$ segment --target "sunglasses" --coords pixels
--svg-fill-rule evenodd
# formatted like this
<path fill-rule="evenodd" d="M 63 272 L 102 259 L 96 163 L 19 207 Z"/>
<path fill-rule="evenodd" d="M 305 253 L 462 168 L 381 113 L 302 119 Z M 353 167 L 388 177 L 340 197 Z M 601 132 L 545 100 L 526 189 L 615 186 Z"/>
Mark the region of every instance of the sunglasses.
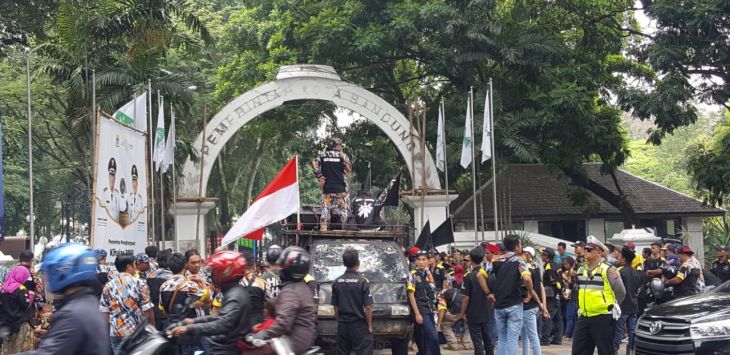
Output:
<path fill-rule="evenodd" d="M 591 252 L 595 250 L 597 250 L 597 249 L 589 247 L 585 247 L 584 250 L 587 252 Z"/>

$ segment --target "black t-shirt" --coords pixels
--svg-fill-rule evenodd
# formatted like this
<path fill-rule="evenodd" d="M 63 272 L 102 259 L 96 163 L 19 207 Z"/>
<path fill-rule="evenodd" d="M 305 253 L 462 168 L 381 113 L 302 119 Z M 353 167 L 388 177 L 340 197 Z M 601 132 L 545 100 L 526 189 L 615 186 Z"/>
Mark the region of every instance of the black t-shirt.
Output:
<path fill-rule="evenodd" d="M 463 296 L 460 289 L 450 288 L 442 292 L 439 301 L 439 305 L 445 307 L 448 311 L 450 313 L 454 315 L 460 315 L 463 300 Z"/>
<path fill-rule="evenodd" d="M 344 274 L 335 280 L 332 287 L 332 297 L 331 304 L 338 308 L 338 322 L 351 322 L 365 320 L 364 307 L 373 304 L 373 299 L 370 290 L 369 281 L 355 271 L 347 270 Z"/>
<path fill-rule="evenodd" d="M 730 280 L 730 264 L 727 259 L 723 262 L 719 262 L 718 260 L 714 260 L 712 264 L 710 271 L 716 276 L 723 282 Z"/>
<path fill-rule="evenodd" d="M 525 263 L 514 255 L 514 253 L 509 253 L 500 255 L 499 262 L 495 263 L 493 267 L 495 276 L 495 284 L 494 291 L 496 299 L 494 309 L 502 309 L 521 304 L 522 300 L 521 285 L 522 287 L 522 273 L 529 273 Z"/>
<path fill-rule="evenodd" d="M 531 263 L 527 263 L 528 269 L 530 271 L 531 279 L 536 293 L 539 297 L 541 295 L 542 285 L 542 279 L 540 273 L 540 269 L 537 264 Z M 531 298 L 530 302 L 522 305 L 524 310 L 531 309 L 538 307 L 538 302 L 533 298 Z M 522 285 L 523 290 L 522 293 L 528 295 L 526 286 Z"/>
<path fill-rule="evenodd" d="M 408 290 L 413 293 L 419 311 L 423 316 L 433 314 L 437 309 L 437 296 L 433 276 L 428 269 L 422 271 L 417 269 L 412 271 L 410 276 Z"/>
<path fill-rule="evenodd" d="M 545 268 L 543 280 L 543 284 L 545 288 L 546 300 L 553 300 L 560 296 L 561 283 L 562 279 L 559 271 L 560 271 L 559 267 L 557 263 L 553 261 L 549 261 L 549 262 L 545 264 Z"/>
<path fill-rule="evenodd" d="M 618 270 L 625 288 L 626 295 L 620 306 L 622 314 L 633 314 L 638 313 L 638 301 L 637 296 L 642 283 L 642 277 L 641 272 L 635 269 L 629 265 L 630 266 L 623 266 Z"/>
<path fill-rule="evenodd" d="M 490 306 L 487 298 L 477 280 L 477 276 L 480 272 L 486 279 L 487 273 L 479 265 L 465 276 L 462 285 L 462 295 L 469 297 L 469 302 L 465 313 L 468 324 L 478 324 L 487 323 L 489 320 L 489 314 L 488 310 Z"/>
<path fill-rule="evenodd" d="M 321 173 L 325 178 L 325 183 L 323 187 L 323 193 L 339 193 L 347 191 L 347 184 L 344 176 L 346 165 L 350 164 L 349 159 L 343 152 L 337 151 L 327 151 L 318 157 Z"/>
<path fill-rule="evenodd" d="M 648 271 L 655 270 L 662 268 L 666 263 L 666 261 L 662 258 L 655 259 L 651 257 L 649 259 L 645 260 L 644 265 L 644 272 Z"/>
<path fill-rule="evenodd" d="M 442 290 L 444 282 L 448 279 L 448 274 L 447 276 L 448 270 L 442 265 L 444 264 L 440 263 L 433 269 L 432 274 L 433 272 L 434 282 L 437 290 Z"/>
<path fill-rule="evenodd" d="M 701 271 L 698 269 L 691 266 L 687 263 L 683 263 L 676 276 L 684 280 L 679 284 L 674 286 L 674 296 L 679 297 L 694 295 L 699 293 L 699 290 L 697 286 L 697 281 Z"/>

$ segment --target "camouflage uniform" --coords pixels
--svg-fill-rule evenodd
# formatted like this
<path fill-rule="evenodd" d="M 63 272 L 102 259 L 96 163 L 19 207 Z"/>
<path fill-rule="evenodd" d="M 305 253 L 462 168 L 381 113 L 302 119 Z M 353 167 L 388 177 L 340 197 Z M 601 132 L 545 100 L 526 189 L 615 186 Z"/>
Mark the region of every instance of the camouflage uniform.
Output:
<path fill-rule="evenodd" d="M 313 173 L 318 178 L 324 177 L 325 181 L 322 187 L 322 210 L 320 219 L 322 230 L 326 230 L 328 224 L 333 214 L 339 215 L 343 226 L 346 222 L 348 217 L 349 207 L 349 188 L 345 175 L 351 171 L 352 167 L 348 156 L 340 150 L 336 148 L 331 148 L 323 153 L 312 162 Z"/>

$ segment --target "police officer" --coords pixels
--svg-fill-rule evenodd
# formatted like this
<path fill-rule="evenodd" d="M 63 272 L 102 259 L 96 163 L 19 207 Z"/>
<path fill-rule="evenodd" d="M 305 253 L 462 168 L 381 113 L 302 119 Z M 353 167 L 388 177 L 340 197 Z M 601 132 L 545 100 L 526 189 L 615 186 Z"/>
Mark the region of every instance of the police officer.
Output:
<path fill-rule="evenodd" d="M 626 292 L 618 271 L 612 266 L 602 261 L 604 254 L 608 253 L 608 248 L 594 237 L 589 236 L 583 256 L 586 262 L 577 271 L 579 315 L 574 332 L 572 351 L 572 355 L 593 355 L 596 348 L 599 355 L 614 355 L 613 335 L 611 331 L 615 328 L 615 320 L 613 312 L 615 303 L 621 303 L 625 296 Z"/>
<path fill-rule="evenodd" d="M 322 210 L 320 220 L 320 230 L 327 231 L 330 220 L 333 213 L 337 213 L 340 217 L 343 228 L 347 221 L 349 207 L 347 194 L 349 190 L 346 177 L 352 170 L 352 166 L 349 157 L 342 151 L 343 145 L 341 139 L 334 139 L 329 145 L 326 151 L 323 153 L 312 162 L 313 173 L 318 179 L 322 188 Z"/>
<path fill-rule="evenodd" d="M 352 350 L 358 355 L 373 354 L 372 317 L 372 308 L 373 300 L 370 290 L 369 281 L 357 272 L 360 264 L 358 251 L 348 248 L 342 255 L 343 264 L 347 269 L 343 275 L 335 279 L 332 288 L 332 304 L 335 308 L 337 323 L 337 355 L 349 355 Z"/>
<path fill-rule="evenodd" d="M 699 290 L 697 282 L 701 274 L 701 270 L 698 268 L 690 261 L 694 253 L 690 248 L 686 246 L 679 250 L 678 255 L 681 266 L 675 277 L 665 282 L 665 286 L 674 286 L 673 298 L 677 298 L 694 295 L 699 293 Z"/>
<path fill-rule="evenodd" d="M 436 288 L 434 282 L 433 276 L 428 268 L 428 256 L 426 252 L 421 251 L 417 254 L 416 265 L 416 269 L 411 271 L 408 288 L 409 300 L 415 318 L 414 337 L 420 355 L 440 355 L 439 337 L 436 329 L 434 315 L 437 311 L 437 307 Z"/>
<path fill-rule="evenodd" d="M 131 177 L 132 181 L 131 185 L 132 189 L 127 199 L 129 216 L 130 221 L 134 221 L 138 216 L 142 210 L 144 205 L 143 203 L 142 196 L 138 191 L 138 170 L 136 166 L 137 165 L 133 165 L 131 171 Z"/>
<path fill-rule="evenodd" d="M 717 259 L 712 262 L 710 271 L 716 276 L 723 282 L 730 280 L 730 262 L 728 262 L 728 249 L 726 245 L 720 245 L 715 247 L 717 254 Z"/>
<path fill-rule="evenodd" d="M 118 222 L 119 220 L 120 205 L 123 201 L 121 194 L 116 188 L 116 175 L 117 165 L 115 160 L 112 156 L 108 163 L 108 183 L 109 185 L 102 190 L 102 201 L 109 215 L 113 220 Z"/>

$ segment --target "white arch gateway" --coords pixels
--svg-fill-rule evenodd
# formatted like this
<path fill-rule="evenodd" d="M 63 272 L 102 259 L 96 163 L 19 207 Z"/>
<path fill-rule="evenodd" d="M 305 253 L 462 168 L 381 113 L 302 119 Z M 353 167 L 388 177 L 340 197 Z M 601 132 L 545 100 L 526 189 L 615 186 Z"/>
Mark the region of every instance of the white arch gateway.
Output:
<path fill-rule="evenodd" d="M 439 179 L 432 156 L 428 150 L 422 153 L 417 143 L 420 138 L 416 135 L 411 139 L 410 124 L 400 111 L 378 96 L 357 85 L 343 81 L 332 67 L 321 65 L 293 65 L 281 67 L 278 71 L 275 80 L 268 82 L 237 97 L 216 114 L 208 124 L 205 137 L 201 131 L 193 145 L 199 155 L 205 138 L 204 158 L 194 162 L 189 159 L 185 162 L 178 192 L 176 227 L 181 250 L 194 247 L 196 236 L 196 224 L 200 223 L 200 243 L 197 247 L 202 253 L 205 244 L 203 236 L 207 233 L 203 217 L 197 219 L 199 204 L 202 217 L 216 204 L 211 201 L 198 202 L 205 196 L 208 180 L 216 158 L 225 144 L 241 127 L 261 114 L 294 100 L 320 100 L 329 101 L 340 107 L 354 111 L 377 125 L 395 145 L 405 162 L 408 169 L 415 177 L 415 181 L 420 185 L 421 177 L 425 173 L 426 189 L 440 190 Z M 423 207 L 417 198 L 405 197 L 404 201 L 415 209 L 416 223 L 417 228 L 424 224 L 420 220 L 420 209 L 424 207 L 424 216 L 431 221 L 431 225 L 439 225 L 445 218 L 445 195 L 428 195 Z M 425 170 L 420 166 L 421 154 L 425 154 Z M 201 169 L 202 173 L 202 196 L 199 196 Z M 412 161 L 416 161 L 416 167 L 412 166 Z M 451 194 L 450 199 L 457 197 Z M 201 160 L 204 165 L 200 167 Z"/>

